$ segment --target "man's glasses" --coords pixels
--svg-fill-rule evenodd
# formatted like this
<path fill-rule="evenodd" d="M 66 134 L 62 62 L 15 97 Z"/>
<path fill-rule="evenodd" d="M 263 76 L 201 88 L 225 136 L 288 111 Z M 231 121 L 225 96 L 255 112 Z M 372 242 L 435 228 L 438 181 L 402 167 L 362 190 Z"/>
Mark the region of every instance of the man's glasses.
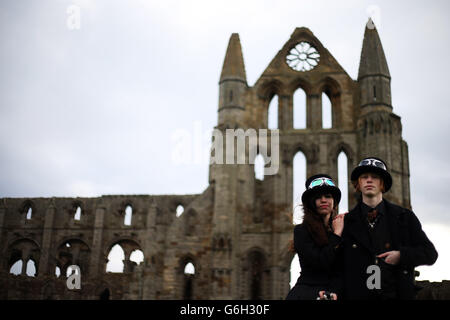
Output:
<path fill-rule="evenodd" d="M 363 159 L 359 164 L 359 166 L 374 166 L 382 169 L 387 170 L 387 169 L 384 163 L 379 160 L 375 159 Z"/>
<path fill-rule="evenodd" d="M 317 178 L 312 181 L 308 187 L 308 189 L 311 189 L 315 187 L 323 186 L 323 185 L 327 186 L 331 186 L 335 187 L 335 186 L 334 182 L 330 179 L 325 177 L 320 177 L 322 178 Z"/>

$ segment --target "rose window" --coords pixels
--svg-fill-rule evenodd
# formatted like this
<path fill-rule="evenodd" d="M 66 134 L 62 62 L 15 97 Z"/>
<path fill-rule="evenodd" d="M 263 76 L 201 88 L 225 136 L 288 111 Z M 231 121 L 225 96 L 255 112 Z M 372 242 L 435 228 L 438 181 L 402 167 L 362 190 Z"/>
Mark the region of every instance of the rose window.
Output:
<path fill-rule="evenodd" d="M 306 42 L 301 42 L 291 49 L 286 57 L 286 62 L 293 70 L 305 72 L 311 70 L 318 65 L 319 61 L 320 55 L 315 47 L 313 47 L 310 43 Z"/>

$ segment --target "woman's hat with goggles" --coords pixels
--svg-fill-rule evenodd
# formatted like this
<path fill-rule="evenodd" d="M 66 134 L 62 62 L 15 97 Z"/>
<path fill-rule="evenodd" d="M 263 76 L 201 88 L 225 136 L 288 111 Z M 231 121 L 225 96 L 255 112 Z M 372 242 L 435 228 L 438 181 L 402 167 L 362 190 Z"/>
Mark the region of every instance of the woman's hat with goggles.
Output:
<path fill-rule="evenodd" d="M 304 205 L 310 205 L 312 197 L 318 194 L 325 194 L 329 193 L 333 196 L 335 203 L 334 202 L 335 207 L 340 201 L 341 197 L 341 192 L 340 190 L 330 176 L 325 174 L 318 174 L 312 176 L 306 180 L 305 185 L 306 189 L 302 195 L 302 201 Z"/>
<path fill-rule="evenodd" d="M 374 157 L 368 157 L 364 158 L 352 172 L 351 177 L 352 182 L 356 182 L 361 174 L 369 172 L 377 174 L 383 179 L 384 183 L 384 192 L 387 192 L 391 188 L 392 184 L 392 178 L 390 174 L 387 170 L 386 163 L 382 160 L 378 158 Z"/>

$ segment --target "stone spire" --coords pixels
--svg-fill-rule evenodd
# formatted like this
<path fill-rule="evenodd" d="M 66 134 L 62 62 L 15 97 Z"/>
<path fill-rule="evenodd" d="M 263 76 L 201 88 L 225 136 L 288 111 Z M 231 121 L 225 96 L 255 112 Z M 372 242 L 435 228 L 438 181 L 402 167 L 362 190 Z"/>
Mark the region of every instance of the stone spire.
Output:
<path fill-rule="evenodd" d="M 362 77 L 371 76 L 384 76 L 390 79 L 390 75 L 386 59 L 382 45 L 376 28 L 372 20 L 369 17 L 369 21 L 366 25 L 360 61 L 359 71 L 358 76 L 359 81 Z"/>
<path fill-rule="evenodd" d="M 361 108 L 366 112 L 370 112 L 374 110 L 373 108 L 365 108 L 371 106 L 377 108 L 375 109 L 386 108 L 385 111 L 391 112 L 392 108 L 391 95 L 391 86 L 390 84 L 391 78 L 383 48 L 377 31 L 371 19 L 366 24 L 360 62 L 358 80 L 360 88 L 360 98 Z"/>
<path fill-rule="evenodd" d="M 245 95 L 248 87 L 247 85 L 245 69 L 242 51 L 239 36 L 237 33 L 233 33 L 230 38 L 224 61 L 219 83 L 219 97 L 218 120 L 218 127 L 228 128 L 243 127 L 244 123 L 243 113 L 245 109 Z"/>
<path fill-rule="evenodd" d="M 226 80 L 243 80 L 246 84 L 246 76 L 244 63 L 239 35 L 238 33 L 233 33 L 230 38 L 220 78 L 219 84 Z"/>

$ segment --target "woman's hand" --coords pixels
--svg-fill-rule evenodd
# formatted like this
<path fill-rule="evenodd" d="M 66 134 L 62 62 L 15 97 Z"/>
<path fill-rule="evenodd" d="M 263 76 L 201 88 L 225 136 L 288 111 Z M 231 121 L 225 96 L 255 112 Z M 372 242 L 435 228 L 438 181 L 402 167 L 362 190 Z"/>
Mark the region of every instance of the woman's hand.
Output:
<path fill-rule="evenodd" d="M 337 235 L 341 237 L 344 226 L 344 217 L 346 213 L 342 214 L 340 214 L 335 217 L 332 222 L 332 224 L 333 232 Z"/>
<path fill-rule="evenodd" d="M 319 296 L 318 300 L 337 300 L 337 295 L 338 294 L 334 293 L 327 292 L 327 297 L 325 297 L 325 292 L 327 291 L 319 291 Z"/>

